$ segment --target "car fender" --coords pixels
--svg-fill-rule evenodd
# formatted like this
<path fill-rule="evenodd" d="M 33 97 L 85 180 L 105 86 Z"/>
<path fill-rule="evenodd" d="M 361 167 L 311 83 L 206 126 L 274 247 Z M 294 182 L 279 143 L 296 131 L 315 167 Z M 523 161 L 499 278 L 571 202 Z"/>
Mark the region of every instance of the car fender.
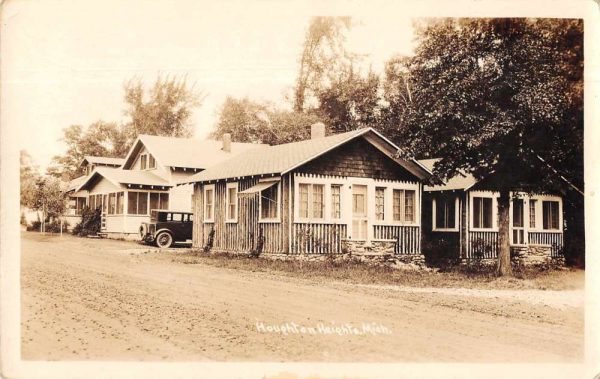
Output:
<path fill-rule="evenodd" d="M 168 232 L 174 239 L 173 233 L 170 229 L 166 228 L 163 228 L 158 230 L 153 234 L 154 239 L 156 239 L 158 235 L 162 232 Z"/>

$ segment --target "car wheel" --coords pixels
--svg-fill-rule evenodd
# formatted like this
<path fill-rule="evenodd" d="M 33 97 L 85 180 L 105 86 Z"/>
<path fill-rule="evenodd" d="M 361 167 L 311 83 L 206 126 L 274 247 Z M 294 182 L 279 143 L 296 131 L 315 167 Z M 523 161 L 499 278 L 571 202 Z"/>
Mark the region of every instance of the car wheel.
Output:
<path fill-rule="evenodd" d="M 161 232 L 157 235 L 156 239 L 156 243 L 159 248 L 168 248 L 172 245 L 173 241 L 173 238 L 171 234 L 167 232 Z"/>

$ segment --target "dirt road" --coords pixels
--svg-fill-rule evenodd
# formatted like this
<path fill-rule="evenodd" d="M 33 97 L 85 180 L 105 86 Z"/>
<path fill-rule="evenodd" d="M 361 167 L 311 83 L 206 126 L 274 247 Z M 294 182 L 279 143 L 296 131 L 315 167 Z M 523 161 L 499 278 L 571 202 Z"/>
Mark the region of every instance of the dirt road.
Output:
<path fill-rule="evenodd" d="M 172 253 L 149 252 L 139 245 L 126 242 L 59 237 L 46 237 L 24 232 L 22 240 L 22 349 L 23 359 L 76 360 L 202 360 L 321 361 L 514 362 L 581 361 L 583 357 L 583 307 L 566 305 L 559 308 L 502 297 L 479 297 L 461 293 L 400 290 L 374 286 L 355 286 L 339 283 L 324 284 L 275 274 L 233 270 L 197 264 L 184 264 L 172 259 Z"/>

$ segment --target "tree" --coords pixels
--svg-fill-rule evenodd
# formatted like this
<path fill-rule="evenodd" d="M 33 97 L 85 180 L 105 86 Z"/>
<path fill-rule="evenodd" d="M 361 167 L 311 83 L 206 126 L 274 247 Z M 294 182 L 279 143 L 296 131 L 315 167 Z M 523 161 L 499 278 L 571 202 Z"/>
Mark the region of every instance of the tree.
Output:
<path fill-rule="evenodd" d="M 33 165 L 31 157 L 25 150 L 20 150 L 20 205 L 26 207 L 33 208 L 35 203 L 36 185 L 39 175 L 37 167 Z"/>
<path fill-rule="evenodd" d="M 335 73 L 340 68 L 352 61 L 352 55 L 348 53 L 344 47 L 345 37 L 344 33 L 353 25 L 350 17 L 314 17 L 311 21 L 305 35 L 302 51 L 299 62 L 300 66 L 294 90 L 294 111 L 299 113 L 304 111 L 307 99 L 315 95 L 322 86 L 329 73 Z"/>
<path fill-rule="evenodd" d="M 125 113 L 129 120 L 126 124 L 126 129 L 132 140 L 140 134 L 146 134 L 177 137 L 189 137 L 193 135 L 191 120 L 193 109 L 201 105 L 202 96 L 194 90 L 193 86 L 188 85 L 185 77 L 164 77 L 159 76 L 152 87 L 148 90 L 145 89 L 140 78 L 133 78 L 125 83 L 124 88 L 127 108 Z"/>
<path fill-rule="evenodd" d="M 63 130 L 63 136 L 62 140 L 67 146 L 67 152 L 63 155 L 53 157 L 53 163 L 59 167 L 50 166 L 47 173 L 52 176 L 64 178 L 68 180 L 84 174 L 79 166 L 86 155 L 110 157 L 122 157 L 126 154 L 131 143 L 129 134 L 120 126 L 114 123 L 109 123 L 102 121 L 98 121 L 85 128 L 79 125 L 73 125 Z"/>
<path fill-rule="evenodd" d="M 36 187 L 33 198 L 32 209 L 37 210 L 41 210 L 43 215 L 42 220 L 44 221 L 49 218 L 54 219 L 59 217 L 64 213 L 66 206 L 66 195 L 64 191 L 64 183 L 59 179 L 51 177 L 39 177 L 35 182 Z"/>
<path fill-rule="evenodd" d="M 380 108 L 379 127 L 383 133 L 391 139 L 397 141 L 401 141 L 401 128 L 406 124 L 405 120 L 412 106 L 412 94 L 409 65 L 411 57 L 397 56 L 386 62 L 384 74 L 382 81 L 382 96 Z"/>
<path fill-rule="evenodd" d="M 272 145 L 291 142 L 307 139 L 310 135 L 310 125 L 322 121 L 319 117 L 313 114 L 293 112 L 278 109 L 272 105 L 254 102 L 247 98 L 237 99 L 228 96 L 220 110 L 216 129 L 212 134 L 212 138 L 219 138 L 225 133 L 230 133 L 234 142 L 249 142 L 264 143 Z"/>
<path fill-rule="evenodd" d="M 582 120 L 583 100 L 582 72 L 583 68 L 583 26 L 580 20 L 558 19 L 447 19 L 430 21 L 420 27 L 417 33 L 418 47 L 409 65 L 411 82 L 414 86 L 411 105 L 405 118 L 406 154 L 436 156 L 442 159 L 434 168 L 436 179 L 444 179 L 454 176 L 461 170 L 472 173 L 479 180 L 494 176 L 494 185 L 500 193 L 498 204 L 499 226 L 499 249 L 497 271 L 498 275 L 510 275 L 509 218 L 510 191 L 520 190 L 535 191 L 547 189 L 549 185 L 563 184 L 554 170 L 559 170 L 573 182 L 578 182 L 582 175 L 583 124 Z"/>
<path fill-rule="evenodd" d="M 62 155 L 53 157 L 53 166 L 48 167 L 47 174 L 67 180 L 75 178 L 83 173 L 79 166 L 85 155 L 112 157 L 124 157 L 139 134 L 145 134 L 180 137 L 187 137 L 192 135 L 191 117 L 193 109 L 201 104 L 200 95 L 195 92 L 192 86 L 188 86 L 185 78 L 158 77 L 151 89 L 147 91 L 139 78 L 133 78 L 124 84 L 127 121 L 124 125 L 111 122 L 98 121 L 86 127 L 79 125 L 73 125 L 64 129 L 62 141 L 67 145 L 67 151 Z"/>
<path fill-rule="evenodd" d="M 333 132 L 343 132 L 369 126 L 378 127 L 380 100 L 379 91 L 379 77 L 370 70 L 366 76 L 362 76 L 351 65 L 340 71 L 328 86 L 319 90 L 317 94 L 319 105 L 316 111 L 325 119 L 327 124 Z"/>

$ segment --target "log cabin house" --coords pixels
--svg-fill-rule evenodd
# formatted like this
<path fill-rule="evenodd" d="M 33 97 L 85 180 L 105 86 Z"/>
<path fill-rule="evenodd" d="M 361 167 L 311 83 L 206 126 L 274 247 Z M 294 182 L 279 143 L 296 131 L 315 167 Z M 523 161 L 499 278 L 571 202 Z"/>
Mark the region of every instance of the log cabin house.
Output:
<path fill-rule="evenodd" d="M 231 143 L 230 135 L 224 135 L 223 141 L 204 140 L 146 135 L 140 135 L 129 150 L 120 167 L 96 167 L 78 183 L 74 192 L 88 194 L 84 204 L 92 209 L 100 209 L 102 214 L 101 235 L 114 238 L 138 239 L 140 223 L 149 221 L 151 209 L 161 209 L 187 212 L 191 211 L 192 186 L 175 186 L 174 184 L 203 170 L 238 154 L 262 146 L 258 144 L 242 143 Z"/>
<path fill-rule="evenodd" d="M 454 257 L 464 262 L 476 259 L 496 260 L 498 248 L 498 220 L 497 201 L 500 193 L 493 191 L 493 184 L 478 181 L 471 174 L 461 173 L 442 184 L 424 187 L 423 204 L 423 227 L 424 239 L 431 248 L 449 249 L 455 253 Z M 509 229 L 511 250 L 513 256 L 540 263 L 554 259 L 563 260 L 563 197 L 558 193 L 529 193 L 516 191 L 511 194 L 509 214 Z M 429 159 L 419 161 L 432 172 L 434 164 L 440 159 Z"/>
<path fill-rule="evenodd" d="M 372 128 L 361 129 L 326 137 L 324 124 L 314 124 L 311 130 L 311 139 L 303 141 L 261 148 L 247 152 L 186 179 L 183 183 L 194 183 L 193 209 L 194 215 L 193 245 L 197 248 L 212 244 L 212 251 L 245 252 L 256 250 L 262 244 L 262 252 L 274 254 L 323 254 L 344 252 L 343 245 L 358 250 L 373 250 L 384 249 L 386 253 L 409 256 L 421 256 L 421 212 L 422 182 L 431 173 L 415 160 L 404 160 L 397 157 L 398 147 Z"/>

